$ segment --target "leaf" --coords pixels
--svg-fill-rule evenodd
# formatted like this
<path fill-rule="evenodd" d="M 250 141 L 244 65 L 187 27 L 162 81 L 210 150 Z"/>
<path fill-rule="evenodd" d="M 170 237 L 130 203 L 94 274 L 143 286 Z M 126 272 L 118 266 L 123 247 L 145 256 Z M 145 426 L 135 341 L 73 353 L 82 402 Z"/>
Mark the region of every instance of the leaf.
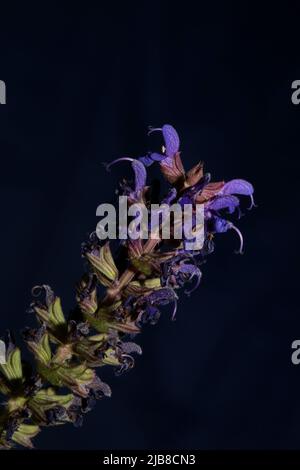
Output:
<path fill-rule="evenodd" d="M 216 182 L 208 183 L 203 189 L 199 195 L 197 195 L 196 199 L 196 203 L 200 204 L 205 202 L 211 199 L 220 193 L 224 185 L 223 181 L 219 182 Z"/>
<path fill-rule="evenodd" d="M 100 282 L 105 286 L 110 286 L 113 282 L 117 280 L 118 276 L 118 271 L 117 269 L 111 253 L 109 242 L 108 242 L 103 246 L 101 247 L 98 255 L 93 254 L 91 253 L 87 253 L 87 257 L 90 262 L 94 268 L 97 276 Z"/>
<path fill-rule="evenodd" d="M 56 297 L 54 302 L 50 305 L 49 310 L 49 322 L 53 324 L 53 326 L 59 326 L 64 325 L 67 323 L 66 322 L 61 305 L 61 301 L 59 297 Z"/>
<path fill-rule="evenodd" d="M 100 333 L 107 333 L 111 325 L 113 318 L 112 314 L 116 309 L 120 307 L 122 303 L 121 301 L 117 301 L 111 305 L 103 307 L 98 308 L 94 315 L 87 312 L 82 312 L 84 319 L 88 321 L 88 323 Z"/>
<path fill-rule="evenodd" d="M 160 278 L 151 278 L 153 279 L 148 279 L 144 281 L 144 285 L 148 288 L 152 289 L 156 289 L 161 287 L 161 282 Z"/>
<path fill-rule="evenodd" d="M 106 314 L 103 313 L 97 317 L 88 314 L 84 314 L 84 316 L 89 323 L 100 333 L 109 333 L 109 330 L 112 329 L 126 333 L 132 334 L 136 334 L 140 332 L 140 328 L 136 326 L 134 321 L 119 322 L 114 320 Z"/>
<path fill-rule="evenodd" d="M 153 270 L 153 267 L 150 262 L 147 262 L 147 260 L 142 258 L 142 259 L 137 258 L 133 258 L 131 261 L 132 266 L 138 271 L 143 274 L 147 276 L 150 276 Z"/>
<path fill-rule="evenodd" d="M 96 315 L 98 318 L 104 315 L 105 317 L 105 315 L 113 313 L 116 309 L 120 307 L 122 303 L 121 301 L 117 301 L 110 305 L 103 307 L 101 307 L 97 310 Z"/>
<path fill-rule="evenodd" d="M 87 368 L 85 364 L 79 364 L 79 365 L 71 367 L 67 366 L 67 367 L 62 366 L 61 370 L 63 370 L 65 374 L 66 375 L 70 377 L 75 381 L 77 381 L 81 383 L 88 383 L 92 381 L 94 377 L 95 374 L 93 370 L 89 368 Z"/>
<path fill-rule="evenodd" d="M 49 311 L 44 308 L 38 307 L 40 306 L 35 305 L 33 308 L 38 318 L 43 322 L 48 322 L 49 316 Z"/>
<path fill-rule="evenodd" d="M 52 355 L 50 346 L 49 341 L 49 337 L 48 333 L 45 333 L 41 338 L 39 342 L 29 341 L 28 342 L 28 346 L 30 349 L 34 354 L 40 363 L 44 364 L 48 364 L 51 360 Z"/>
<path fill-rule="evenodd" d="M 62 365 L 56 366 L 47 366 L 39 362 L 38 365 L 38 371 L 43 377 L 45 379 L 53 385 L 59 387 L 65 386 L 69 388 L 73 391 L 81 396 L 85 397 L 89 394 L 88 385 L 95 379 L 95 374 L 93 370 L 87 367 L 85 363 L 80 364 L 75 366 L 66 366 Z"/>
<path fill-rule="evenodd" d="M 47 389 L 38 391 L 30 401 L 29 404 L 33 401 L 37 404 L 44 407 L 53 407 L 53 405 L 67 406 L 71 403 L 74 397 L 73 394 L 60 395 L 56 394 L 54 389 L 53 388 L 49 388 Z"/>
<path fill-rule="evenodd" d="M 59 368 L 59 366 L 49 367 L 41 362 L 37 361 L 37 369 L 38 373 L 42 376 L 44 380 L 48 381 L 51 384 L 55 386 L 59 387 L 63 386 L 63 382 L 61 378 L 57 375 L 57 371 Z"/>
<path fill-rule="evenodd" d="M 189 187 L 194 185 L 200 181 L 200 180 L 203 176 L 203 164 L 204 163 L 200 162 L 196 165 L 186 173 L 185 179 L 185 183 L 184 185 L 185 187 Z"/>
<path fill-rule="evenodd" d="M 19 348 L 15 348 L 9 353 L 6 364 L 4 364 L 0 365 L 0 368 L 5 376 L 9 381 L 22 379 L 22 370 L 21 355 L 20 350 Z"/>
<path fill-rule="evenodd" d="M 105 354 L 103 360 L 102 359 L 103 364 L 114 366 L 116 366 L 120 365 L 120 362 L 118 357 L 116 354 L 116 350 L 112 348 L 108 348 L 105 352 Z"/>
<path fill-rule="evenodd" d="M 33 448 L 33 443 L 32 445 L 31 439 L 36 436 L 39 432 L 40 430 L 39 426 L 36 425 L 20 424 L 17 431 L 15 431 L 12 437 L 12 440 L 17 443 L 25 447 L 29 448 Z"/>
<path fill-rule="evenodd" d="M 110 326 L 107 320 L 102 318 L 98 318 L 93 315 L 86 312 L 82 312 L 84 317 L 94 329 L 100 333 L 107 333 L 110 327 Z"/>
<path fill-rule="evenodd" d="M 160 278 L 153 278 L 151 279 L 147 279 L 144 281 L 133 281 L 129 283 L 125 290 L 126 295 L 138 295 L 152 291 L 152 290 L 161 288 L 161 282 Z"/>
<path fill-rule="evenodd" d="M 89 336 L 88 341 L 93 343 L 94 342 L 98 343 L 98 342 L 102 343 L 107 340 L 107 335 L 105 334 L 96 334 L 98 335 Z"/>
<path fill-rule="evenodd" d="M 128 239 L 128 250 L 129 258 L 139 258 L 143 253 L 143 249 L 142 240 L 139 238 L 135 240 Z"/>

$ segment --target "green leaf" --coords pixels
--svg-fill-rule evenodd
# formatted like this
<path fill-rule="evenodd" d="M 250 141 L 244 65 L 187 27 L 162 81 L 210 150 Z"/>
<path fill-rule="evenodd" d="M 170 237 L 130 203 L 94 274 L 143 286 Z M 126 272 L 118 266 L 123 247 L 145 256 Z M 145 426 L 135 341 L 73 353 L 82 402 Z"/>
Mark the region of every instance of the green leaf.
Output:
<path fill-rule="evenodd" d="M 7 404 L 7 408 L 10 414 L 16 410 L 18 410 L 23 409 L 27 401 L 27 398 L 23 396 L 13 396 L 8 400 Z"/>
<path fill-rule="evenodd" d="M 41 363 L 37 363 L 38 371 L 43 377 L 45 379 L 53 385 L 60 387 L 65 386 L 71 388 L 71 390 L 82 396 L 86 396 L 89 390 L 84 386 L 88 386 L 95 378 L 95 374 L 93 370 L 87 367 L 85 363 L 74 366 L 62 366 L 64 365 L 56 366 L 46 366 Z"/>
<path fill-rule="evenodd" d="M 9 354 L 7 359 L 7 363 L 6 364 L 2 364 L 0 365 L 0 369 L 9 381 L 14 380 L 22 379 L 22 369 L 21 356 L 20 349 L 18 348 L 14 348 Z"/>
<path fill-rule="evenodd" d="M 41 338 L 39 342 L 37 343 L 33 341 L 29 341 L 28 344 L 29 347 L 35 355 L 39 362 L 44 363 L 42 364 L 47 364 L 50 362 L 52 355 L 50 346 L 49 341 L 49 337 L 48 333 L 45 333 Z"/>
<path fill-rule="evenodd" d="M 53 388 L 49 388 L 47 389 L 38 391 L 31 400 L 30 399 L 29 406 L 32 401 L 39 405 L 47 408 L 48 407 L 53 407 L 53 405 L 58 405 L 65 406 L 69 405 L 72 401 L 74 397 L 73 394 L 60 395 L 56 394 L 54 389 Z"/>
<path fill-rule="evenodd" d="M 84 318 L 85 318 L 93 328 L 100 333 L 108 333 L 109 328 L 111 327 L 109 321 L 108 323 L 107 319 L 102 318 L 98 318 L 93 315 L 87 313 L 83 313 Z"/>
<path fill-rule="evenodd" d="M 54 302 L 50 305 L 49 310 L 49 322 L 54 326 L 59 326 L 64 325 L 67 323 L 66 322 L 61 305 L 61 301 L 59 297 L 56 297 Z"/>
<path fill-rule="evenodd" d="M 145 281 L 133 281 L 129 283 L 125 290 L 126 295 L 134 295 L 146 293 L 152 290 L 158 289 L 161 288 L 161 283 L 160 278 L 154 278 L 150 279 L 146 279 Z"/>
<path fill-rule="evenodd" d="M 89 261 L 93 267 L 96 274 L 100 282 L 105 286 L 110 286 L 113 282 L 117 280 L 119 274 L 113 258 L 111 252 L 109 242 L 100 248 L 99 254 L 97 255 L 90 253 L 86 255 Z"/>
<path fill-rule="evenodd" d="M 40 375 L 47 381 L 51 384 L 55 386 L 60 387 L 64 385 L 62 378 L 59 376 L 57 372 L 58 372 L 59 366 L 55 366 L 49 367 L 46 365 L 38 361 L 37 364 L 37 369 Z"/>
<path fill-rule="evenodd" d="M 36 425 L 21 424 L 18 428 L 18 429 L 13 435 L 12 440 L 17 443 L 25 447 L 29 448 L 33 448 L 33 443 L 32 445 L 31 439 L 37 435 L 41 429 Z"/>
<path fill-rule="evenodd" d="M 94 315 L 84 312 L 83 313 L 84 318 L 88 321 L 90 325 L 94 328 L 100 333 L 108 333 L 108 331 L 112 326 L 113 320 L 113 316 L 111 315 L 117 308 L 121 306 L 122 302 L 118 301 L 111 305 L 106 307 L 98 308 Z"/>
<path fill-rule="evenodd" d="M 139 259 L 140 258 L 133 258 L 131 261 L 131 263 L 135 269 L 142 273 L 146 276 L 150 276 L 153 270 L 153 266 L 143 258 Z"/>
<path fill-rule="evenodd" d="M 114 366 L 116 366 L 120 365 L 120 363 L 118 357 L 117 358 L 115 349 L 111 348 L 110 348 L 106 350 L 105 353 L 103 360 L 102 359 L 103 364 Z"/>

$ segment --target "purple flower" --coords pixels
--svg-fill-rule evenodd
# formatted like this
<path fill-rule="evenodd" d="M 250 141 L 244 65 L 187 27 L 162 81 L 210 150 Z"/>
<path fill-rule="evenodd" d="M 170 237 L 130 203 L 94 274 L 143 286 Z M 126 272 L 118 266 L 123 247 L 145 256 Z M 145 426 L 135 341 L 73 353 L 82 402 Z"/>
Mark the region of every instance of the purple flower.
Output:
<path fill-rule="evenodd" d="M 240 240 L 240 245 L 239 250 L 236 251 L 236 253 L 241 254 L 243 254 L 243 247 L 244 243 L 242 234 L 238 228 L 231 222 L 218 216 L 219 215 L 211 215 L 209 221 L 209 225 L 210 227 L 209 231 L 212 233 L 224 233 L 231 229 L 235 231 L 238 235 Z"/>
<path fill-rule="evenodd" d="M 187 283 L 191 283 L 194 278 L 197 280 L 194 286 L 191 290 L 185 290 L 186 295 L 190 295 L 199 285 L 201 280 L 202 274 L 198 266 L 193 262 L 194 260 L 193 256 L 188 256 L 184 254 L 176 256 L 169 261 L 164 263 L 163 268 L 162 283 L 168 287 L 174 289 L 179 287 L 183 287 Z"/>

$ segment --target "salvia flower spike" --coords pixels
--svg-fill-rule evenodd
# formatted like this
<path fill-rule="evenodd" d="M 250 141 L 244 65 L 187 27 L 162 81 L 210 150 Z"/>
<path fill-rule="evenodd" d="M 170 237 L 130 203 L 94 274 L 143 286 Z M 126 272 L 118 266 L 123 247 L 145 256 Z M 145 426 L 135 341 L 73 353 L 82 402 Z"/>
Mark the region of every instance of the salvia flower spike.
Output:
<path fill-rule="evenodd" d="M 175 202 L 181 204 L 204 204 L 204 245 L 199 251 L 188 250 L 184 239 L 166 241 L 158 239 L 118 241 L 120 246 L 113 250 L 109 242 L 101 242 L 93 232 L 82 246 L 82 253 L 87 263 L 87 269 L 76 286 L 76 305 L 66 317 L 61 300 L 47 284 L 34 287 L 32 292 L 33 298 L 29 311 L 36 316 L 37 328 L 25 328 L 23 332 L 24 343 L 32 354 L 32 363 L 28 364 L 22 357 L 20 348 L 15 342 L 11 333 L 7 332 L 0 342 L 0 393 L 4 396 L 0 417 L 0 447 L 8 449 L 18 446 L 33 448 L 32 440 L 44 426 L 53 426 L 69 423 L 78 426 L 82 424 L 84 414 L 91 410 L 99 398 L 111 396 L 110 386 L 101 380 L 96 370 L 105 365 L 112 366 L 117 376 L 133 368 L 136 355 L 142 354 L 141 348 L 132 339 L 146 323 L 156 324 L 165 305 L 171 304 L 171 319 L 175 319 L 180 288 L 188 296 L 198 288 L 202 275 L 200 267 L 209 253 L 214 252 L 214 241 L 217 234 L 233 230 L 238 234 L 240 241 L 239 253 L 243 252 L 243 237 L 240 231 L 226 215 L 231 215 L 240 210 L 239 196 L 249 196 L 253 208 L 253 185 L 239 178 L 229 181 L 211 182 L 210 174 L 204 172 L 202 161 L 186 172 L 179 153 L 180 138 L 172 125 L 166 124 L 158 128 L 150 128 L 149 133 L 161 131 L 164 142 L 163 153 L 150 153 L 137 159 L 129 157 L 119 158 L 106 165 L 108 171 L 115 163 L 130 162 L 134 175 L 134 184 L 124 180 L 121 185 L 121 193 L 127 196 L 130 204 L 143 201 L 149 208 L 152 196 L 151 185 L 146 187 L 147 169 L 152 164 L 158 164 L 166 183 L 165 194 L 161 202 L 170 206 Z"/>

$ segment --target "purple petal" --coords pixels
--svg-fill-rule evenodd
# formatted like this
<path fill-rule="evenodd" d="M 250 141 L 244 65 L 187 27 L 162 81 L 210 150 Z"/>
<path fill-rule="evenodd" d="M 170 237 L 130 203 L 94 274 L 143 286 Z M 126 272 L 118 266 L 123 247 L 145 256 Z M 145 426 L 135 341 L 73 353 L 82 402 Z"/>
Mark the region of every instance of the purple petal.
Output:
<path fill-rule="evenodd" d="M 163 161 L 166 157 L 164 155 L 157 153 L 152 153 L 151 156 L 152 160 L 155 161 Z"/>
<path fill-rule="evenodd" d="M 193 291 L 197 289 L 199 285 L 201 280 L 202 274 L 200 270 L 197 266 L 190 264 L 184 264 L 184 265 L 180 267 L 180 271 L 186 273 L 190 274 L 189 282 L 191 282 L 194 277 L 198 278 L 197 279 L 196 283 L 192 289 L 188 290 L 186 288 L 185 293 L 188 295 L 190 295 Z"/>
<path fill-rule="evenodd" d="M 142 323 L 148 323 L 148 322 L 153 325 L 156 324 L 160 317 L 160 312 L 157 307 L 151 305 L 147 305 L 145 310 L 142 315 L 141 319 Z"/>
<path fill-rule="evenodd" d="M 250 196 L 251 202 L 251 206 L 247 209 L 251 210 L 253 207 L 257 207 L 254 202 L 253 196 L 254 190 L 252 184 L 244 180 L 240 179 L 236 179 L 230 181 L 225 184 L 221 191 L 221 193 L 225 195 L 226 194 L 230 195 L 231 194 L 237 194 Z"/>
<path fill-rule="evenodd" d="M 188 274 L 192 276 L 197 272 L 197 269 L 199 272 L 199 268 L 193 264 L 188 264 L 182 263 L 179 268 L 179 270 L 181 273 Z"/>
<path fill-rule="evenodd" d="M 166 124 L 162 127 L 162 131 L 165 142 L 166 151 L 166 155 L 169 157 L 173 157 L 174 154 L 178 152 L 180 143 L 179 138 L 179 137 L 176 131 L 171 125 Z"/>
<path fill-rule="evenodd" d="M 245 180 L 239 179 L 235 179 L 225 183 L 225 184 L 221 191 L 222 194 L 226 195 L 237 194 L 243 195 L 247 195 L 249 196 L 253 194 L 254 190 L 254 189 L 251 183 L 250 183 Z"/>
<path fill-rule="evenodd" d="M 177 296 L 173 289 L 169 288 L 163 288 L 158 290 L 154 291 L 146 297 L 146 301 L 151 304 L 154 305 L 166 305 L 177 298 Z"/>
<path fill-rule="evenodd" d="M 123 342 L 121 345 L 122 352 L 128 354 L 135 353 L 140 355 L 142 354 L 142 350 L 140 346 L 137 344 L 133 342 Z"/>
<path fill-rule="evenodd" d="M 162 161 L 166 158 L 165 156 L 158 153 L 151 153 L 151 154 L 139 158 L 138 160 L 143 163 L 146 167 L 150 166 L 156 161 Z"/>
<path fill-rule="evenodd" d="M 146 171 L 145 167 L 142 162 L 138 161 L 139 160 L 134 160 L 132 163 L 132 167 L 135 173 L 135 193 L 139 193 L 145 187 L 147 174 Z"/>
<path fill-rule="evenodd" d="M 214 217 L 214 231 L 217 233 L 222 233 L 226 232 L 230 229 L 234 230 L 238 235 L 240 240 L 240 245 L 239 250 L 235 252 L 242 255 L 243 253 L 243 245 L 244 243 L 242 234 L 238 228 L 231 223 L 231 222 L 226 220 L 219 217 Z"/>
<path fill-rule="evenodd" d="M 239 206 L 239 200 L 236 196 L 230 195 L 226 195 L 224 196 L 216 197 L 216 198 L 207 204 L 208 209 L 218 211 L 224 209 L 228 209 L 229 213 L 233 213 L 235 209 Z"/>
<path fill-rule="evenodd" d="M 222 233 L 226 232 L 230 229 L 232 224 L 228 221 L 219 217 L 213 217 L 213 222 L 214 232 L 218 233 Z"/>
<path fill-rule="evenodd" d="M 145 167 L 141 161 L 128 157 L 123 157 L 115 160 L 108 164 L 104 164 L 108 172 L 110 170 L 111 166 L 122 161 L 130 161 L 135 174 L 135 188 L 134 195 L 138 197 L 138 194 L 144 187 L 146 183 L 146 179 L 147 175 Z"/>
<path fill-rule="evenodd" d="M 175 292 L 172 288 L 166 287 L 161 289 L 154 291 L 145 298 L 146 304 L 149 306 L 166 305 L 172 302 L 174 302 L 174 306 L 172 316 L 172 320 L 176 320 L 175 319 L 177 308 L 177 300 L 178 298 Z"/>
<path fill-rule="evenodd" d="M 171 158 L 178 152 L 180 143 L 179 137 L 176 131 L 173 126 L 166 124 L 161 128 L 150 128 L 148 135 L 153 132 L 157 131 L 161 131 L 163 134 L 166 150 L 166 156 Z"/>
<path fill-rule="evenodd" d="M 178 201 L 178 202 L 181 206 L 183 208 L 185 204 L 192 204 L 193 202 L 192 198 L 190 196 L 186 195 L 182 196 Z"/>
<path fill-rule="evenodd" d="M 137 159 L 144 164 L 142 165 L 145 165 L 147 167 L 151 166 L 153 162 L 153 158 L 152 160 L 151 155 L 148 155 L 140 157 Z"/>

